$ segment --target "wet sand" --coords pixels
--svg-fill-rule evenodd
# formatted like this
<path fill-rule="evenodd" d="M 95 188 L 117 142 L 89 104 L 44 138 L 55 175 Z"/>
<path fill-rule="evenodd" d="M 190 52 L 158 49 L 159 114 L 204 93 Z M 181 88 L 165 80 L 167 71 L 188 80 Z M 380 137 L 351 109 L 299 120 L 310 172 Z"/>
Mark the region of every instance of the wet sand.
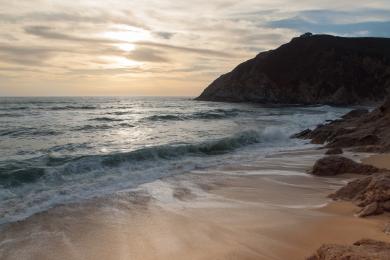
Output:
<path fill-rule="evenodd" d="M 26 220 L 3 227 L 0 234 L 0 259 L 32 259 L 36 260 L 55 259 L 105 260 L 110 259 L 286 259 L 303 259 L 308 256 L 323 243 L 334 243 L 349 244 L 363 238 L 373 238 L 390 242 L 390 237 L 385 235 L 382 230 L 388 216 L 361 219 L 352 216 L 356 209 L 351 203 L 330 203 L 326 196 L 347 181 L 345 177 L 335 178 L 320 178 L 307 175 L 303 172 L 313 160 L 321 155 L 316 151 L 315 155 L 286 153 L 272 156 L 251 165 L 241 165 L 196 171 L 183 175 L 174 176 L 143 185 L 136 191 L 125 191 L 109 197 L 98 199 L 84 203 L 62 206 L 34 216 Z"/>

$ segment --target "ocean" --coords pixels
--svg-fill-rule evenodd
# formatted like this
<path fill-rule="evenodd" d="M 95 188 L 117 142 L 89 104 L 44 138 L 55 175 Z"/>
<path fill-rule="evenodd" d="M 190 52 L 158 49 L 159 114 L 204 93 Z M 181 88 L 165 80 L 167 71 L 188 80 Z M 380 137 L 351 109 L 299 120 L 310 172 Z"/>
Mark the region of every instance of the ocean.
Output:
<path fill-rule="evenodd" d="M 255 104 L 206 102 L 194 101 L 188 97 L 43 97 L 19 98 L 1 97 L 0 102 L 0 224 L 17 221 L 59 205 L 81 202 L 91 199 L 134 189 L 141 185 L 168 176 L 187 173 L 220 165 L 250 164 L 258 159 L 278 150 L 299 149 L 313 146 L 306 141 L 289 138 L 291 134 L 307 128 L 312 128 L 321 123 L 340 117 L 352 109 L 345 107 L 315 106 L 303 107 L 268 107 Z"/>

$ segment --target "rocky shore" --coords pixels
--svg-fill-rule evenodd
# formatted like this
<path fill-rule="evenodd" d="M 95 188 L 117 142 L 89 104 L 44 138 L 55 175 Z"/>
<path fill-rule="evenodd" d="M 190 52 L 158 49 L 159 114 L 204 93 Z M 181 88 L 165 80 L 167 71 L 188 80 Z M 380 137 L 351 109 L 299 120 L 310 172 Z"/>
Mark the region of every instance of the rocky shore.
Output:
<path fill-rule="evenodd" d="M 333 121 L 323 125 L 320 125 L 314 130 L 307 129 L 293 136 L 293 137 L 305 139 L 310 139 L 313 144 L 324 144 L 326 148 L 336 148 L 340 149 L 345 148 L 351 148 L 356 151 L 365 152 L 390 152 L 390 98 L 388 98 L 386 102 L 371 112 L 362 109 L 354 110 L 347 114 L 341 119 Z"/>
<path fill-rule="evenodd" d="M 346 246 L 334 244 L 327 244 L 318 249 L 316 253 L 312 256 L 307 259 L 309 260 L 326 260 L 349 259 L 362 259 L 366 260 L 373 259 L 390 259 L 390 244 L 388 243 L 367 239 L 363 239 L 351 245 Z"/>
<path fill-rule="evenodd" d="M 328 150 L 325 157 L 317 161 L 310 172 L 312 174 L 318 176 L 334 176 L 342 174 L 354 174 L 356 178 L 329 196 L 332 199 L 352 202 L 361 209 L 355 215 L 362 218 L 381 214 L 389 214 L 390 210 L 390 170 L 357 162 L 348 158 L 341 156 L 343 149 L 349 149 L 355 151 L 385 153 L 390 151 L 390 97 L 385 103 L 372 111 L 358 109 L 346 114 L 342 119 L 333 121 L 323 125 L 319 125 L 316 129 L 312 130 L 308 129 L 293 136 L 294 138 L 310 139 L 313 144 L 323 144 Z M 357 242 L 353 245 L 344 245 L 328 244 L 324 245 L 312 256 L 308 259 L 312 260 L 341 259 L 390 259 L 390 244 L 385 242 L 364 239 Z M 389 225 L 383 229 L 385 233 L 389 233 Z"/>

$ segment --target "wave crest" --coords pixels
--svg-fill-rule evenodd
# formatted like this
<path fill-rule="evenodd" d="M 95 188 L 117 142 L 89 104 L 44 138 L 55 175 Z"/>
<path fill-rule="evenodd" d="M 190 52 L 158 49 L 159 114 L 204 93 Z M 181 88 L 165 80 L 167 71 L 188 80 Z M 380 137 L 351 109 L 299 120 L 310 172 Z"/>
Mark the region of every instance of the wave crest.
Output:
<path fill-rule="evenodd" d="M 94 121 L 109 122 L 115 122 L 123 121 L 125 120 L 116 118 L 108 117 L 97 117 L 99 118 L 95 118 L 88 120 L 90 121 Z"/>
<path fill-rule="evenodd" d="M 235 109 L 227 109 L 229 110 L 221 109 L 215 109 L 215 110 L 200 112 L 195 112 L 191 114 L 176 114 L 154 115 L 146 118 L 147 120 L 154 121 L 158 121 L 177 120 L 175 121 L 184 120 L 191 120 L 212 119 L 221 119 L 234 117 L 239 115 L 240 112 L 246 112 L 241 110 Z"/>
<path fill-rule="evenodd" d="M 204 156 L 224 154 L 245 146 L 261 142 L 264 139 L 261 133 L 254 131 L 244 131 L 232 136 L 216 140 L 212 140 L 196 144 L 164 145 L 144 148 L 128 152 L 124 152 L 101 155 L 73 156 L 57 157 L 49 155 L 20 162 L 14 162 L 11 164 L 0 166 L 0 185 L 6 186 L 13 185 L 19 185 L 36 181 L 43 177 L 54 173 L 61 176 L 66 176 L 70 174 L 81 174 L 93 171 L 97 173 L 106 173 L 109 169 L 119 167 L 126 164 L 142 166 L 142 162 L 158 162 L 162 160 L 170 160 L 187 156 Z M 13 174 L 18 172 L 24 174 Z"/>
<path fill-rule="evenodd" d="M 34 128 L 24 127 L 25 128 L 10 129 L 0 130 L 0 136 L 16 137 L 33 136 L 54 136 L 62 134 L 62 132 L 57 131 L 49 129 L 38 129 Z"/>

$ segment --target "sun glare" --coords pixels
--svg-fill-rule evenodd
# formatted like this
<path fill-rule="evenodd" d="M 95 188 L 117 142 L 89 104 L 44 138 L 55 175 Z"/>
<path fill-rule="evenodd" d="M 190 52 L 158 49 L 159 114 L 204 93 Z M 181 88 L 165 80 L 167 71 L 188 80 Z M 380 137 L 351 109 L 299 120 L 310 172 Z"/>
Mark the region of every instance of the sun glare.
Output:
<path fill-rule="evenodd" d="M 105 56 L 104 59 L 105 60 L 109 63 L 107 66 L 107 68 L 113 69 L 111 68 L 133 68 L 142 65 L 142 63 L 137 61 L 131 60 L 124 57 L 116 56 Z"/>
<path fill-rule="evenodd" d="M 114 41 L 118 41 L 118 43 L 114 44 L 115 47 L 123 51 L 128 52 L 134 51 L 136 47 L 133 43 L 138 41 L 142 41 L 150 39 L 150 33 L 143 29 L 126 25 L 116 25 L 109 28 L 109 30 L 103 33 L 103 37 Z M 136 67 L 143 64 L 142 63 L 129 59 L 125 57 L 117 56 L 106 56 L 102 58 L 109 63 L 108 64 L 107 68 L 129 68 Z"/>
<path fill-rule="evenodd" d="M 135 50 L 135 45 L 133 44 L 123 43 L 125 44 L 120 44 L 116 45 L 119 49 L 127 52 L 131 52 L 131 51 Z"/>

